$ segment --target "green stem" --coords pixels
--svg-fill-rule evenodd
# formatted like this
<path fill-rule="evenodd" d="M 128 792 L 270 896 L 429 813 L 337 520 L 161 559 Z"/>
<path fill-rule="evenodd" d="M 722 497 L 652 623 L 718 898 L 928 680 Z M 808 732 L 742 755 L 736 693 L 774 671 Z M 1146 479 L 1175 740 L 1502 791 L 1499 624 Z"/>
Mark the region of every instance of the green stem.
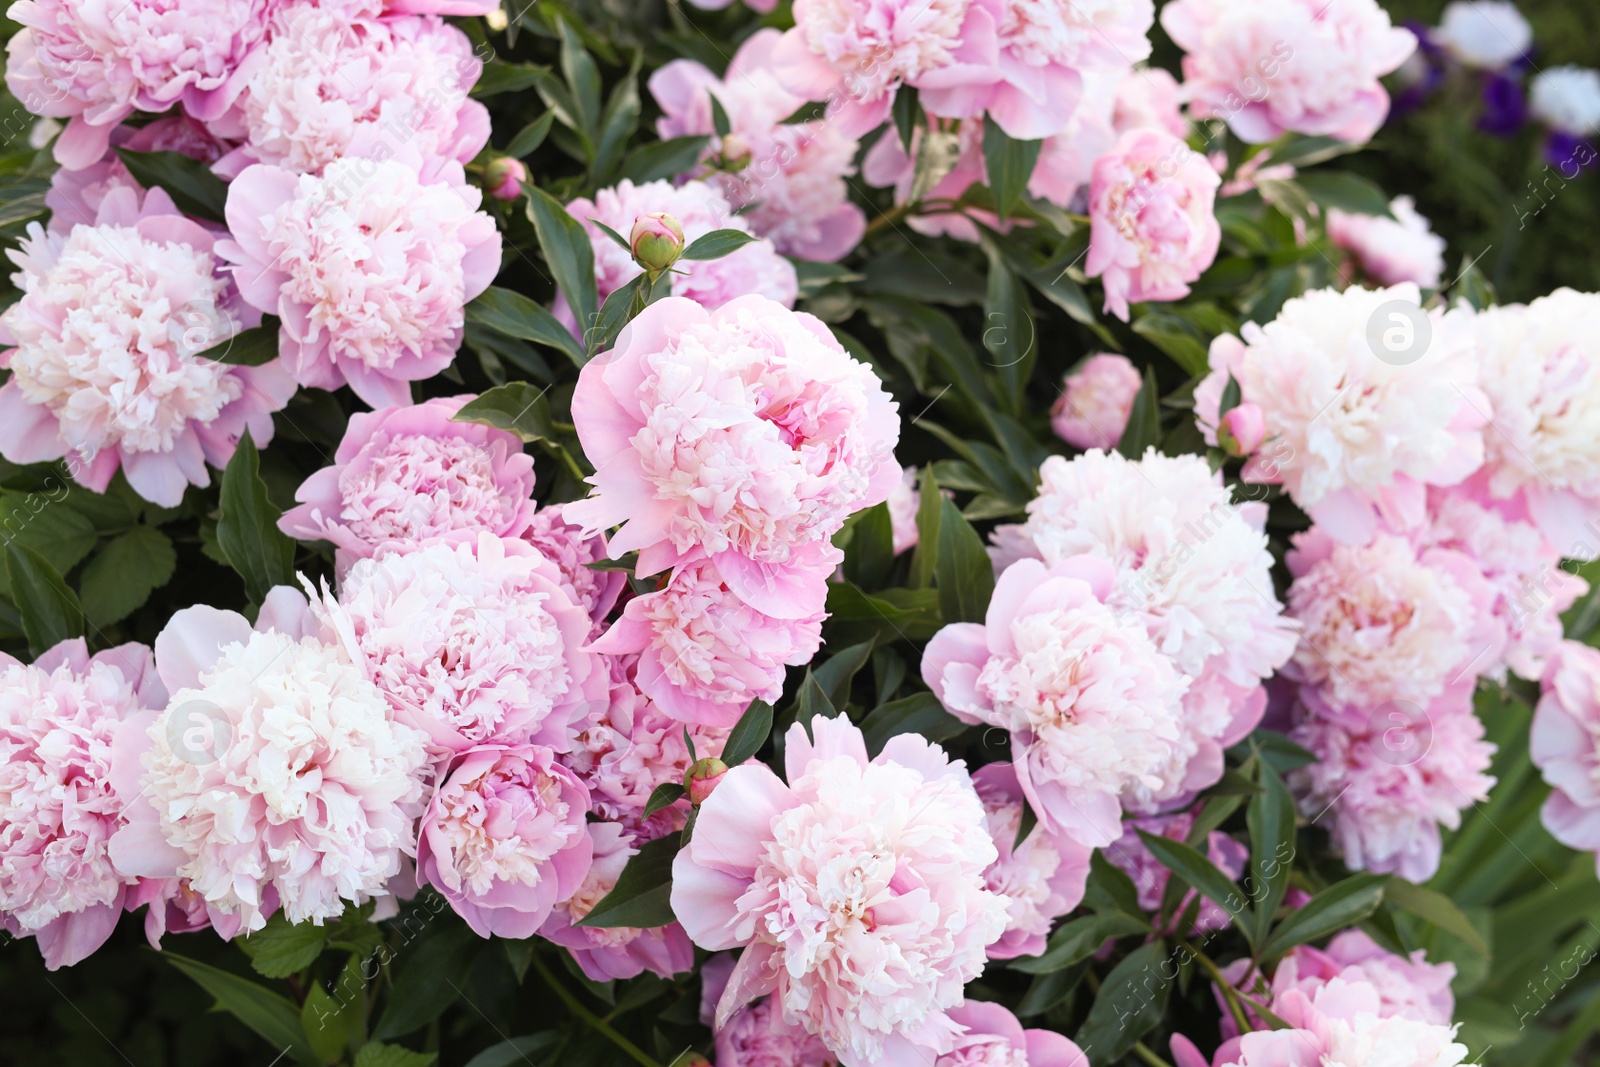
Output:
<path fill-rule="evenodd" d="M 1141 1041 L 1136 1041 L 1132 1047 L 1136 1055 L 1151 1067 L 1173 1067 L 1168 1062 L 1158 1055 Z"/>
<path fill-rule="evenodd" d="M 591 1028 L 609 1040 L 632 1059 L 644 1067 L 661 1067 L 661 1065 L 582 1004 L 577 998 L 558 981 L 535 951 L 532 960 L 533 966 L 544 980 L 567 1006 L 571 1012 L 582 1020 Z"/>
<path fill-rule="evenodd" d="M 867 226 L 865 236 L 869 237 L 887 227 L 893 225 L 912 212 L 918 206 L 909 202 L 893 206 L 887 213 L 882 213 Z"/>
<path fill-rule="evenodd" d="M 1248 1033 L 1253 1029 L 1239 1000 L 1239 993 L 1223 975 L 1214 962 L 1202 952 L 1185 943 L 1184 947 L 1191 952 L 1214 983 L 1222 992 L 1241 1034 Z"/>

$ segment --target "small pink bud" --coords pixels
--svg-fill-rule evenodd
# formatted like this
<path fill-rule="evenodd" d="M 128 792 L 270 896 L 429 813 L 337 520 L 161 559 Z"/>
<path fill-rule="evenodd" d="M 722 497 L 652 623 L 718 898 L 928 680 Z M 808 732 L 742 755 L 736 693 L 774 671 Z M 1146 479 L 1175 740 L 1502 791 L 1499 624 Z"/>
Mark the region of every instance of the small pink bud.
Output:
<path fill-rule="evenodd" d="M 630 235 L 629 243 L 635 259 L 645 270 L 660 271 L 670 268 L 678 259 L 684 249 L 684 235 L 680 224 L 672 215 L 664 213 L 653 213 L 637 217 Z"/>
<path fill-rule="evenodd" d="M 731 133 L 722 139 L 721 148 L 722 169 L 729 172 L 736 172 L 742 170 L 750 164 L 753 154 L 751 147 L 746 139 L 737 133 Z"/>
<path fill-rule="evenodd" d="M 1231 456 L 1249 456 L 1258 449 L 1264 438 L 1264 421 L 1261 409 L 1254 403 L 1241 403 L 1222 416 L 1217 429 L 1218 444 Z"/>
<path fill-rule="evenodd" d="M 699 759 L 690 767 L 683 780 L 683 784 L 692 805 L 698 807 L 708 798 L 727 772 L 729 767 L 721 760 L 714 757 Z"/>
<path fill-rule="evenodd" d="M 522 193 L 522 184 L 529 179 L 526 167 L 520 160 L 510 157 L 500 157 L 491 161 L 487 166 L 484 173 L 484 184 L 490 196 L 501 201 L 511 201 L 517 199 Z"/>

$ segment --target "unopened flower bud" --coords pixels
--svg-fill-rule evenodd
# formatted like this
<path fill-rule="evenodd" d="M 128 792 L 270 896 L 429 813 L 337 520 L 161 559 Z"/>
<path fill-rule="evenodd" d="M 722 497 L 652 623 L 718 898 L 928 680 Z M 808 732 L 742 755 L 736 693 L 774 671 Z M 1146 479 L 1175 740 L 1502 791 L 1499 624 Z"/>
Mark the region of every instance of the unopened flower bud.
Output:
<path fill-rule="evenodd" d="M 729 172 L 736 172 L 742 170 L 750 164 L 753 155 L 751 147 L 746 139 L 737 133 L 730 133 L 722 139 L 721 148 L 722 169 Z"/>
<path fill-rule="evenodd" d="M 1217 427 L 1218 444 L 1230 455 L 1238 457 L 1251 455 L 1258 449 L 1264 438 L 1264 421 L 1261 409 L 1255 403 L 1241 403 L 1223 415 Z"/>
<path fill-rule="evenodd" d="M 692 805 L 698 807 L 707 799 L 728 771 L 727 765 L 720 759 L 713 757 L 698 759 L 689 769 L 685 775 L 683 784 Z"/>
<path fill-rule="evenodd" d="M 684 248 L 684 235 L 681 225 L 672 215 L 664 213 L 653 213 L 637 217 L 630 235 L 629 243 L 636 262 L 647 270 L 660 271 L 670 268 L 679 258 Z"/>
<path fill-rule="evenodd" d="M 490 196 L 498 200 L 509 201 L 517 199 L 522 194 L 522 184 L 528 180 L 528 173 L 524 164 L 518 159 L 511 157 L 499 157 L 488 163 L 484 173 L 484 185 Z"/>

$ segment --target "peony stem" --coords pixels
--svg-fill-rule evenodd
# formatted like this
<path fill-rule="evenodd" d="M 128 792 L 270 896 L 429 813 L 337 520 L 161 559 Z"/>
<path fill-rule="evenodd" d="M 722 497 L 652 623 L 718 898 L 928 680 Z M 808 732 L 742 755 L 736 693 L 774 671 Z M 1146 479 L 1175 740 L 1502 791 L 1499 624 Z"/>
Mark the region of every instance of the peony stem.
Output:
<path fill-rule="evenodd" d="M 1168 1062 L 1153 1051 L 1141 1041 L 1136 1041 L 1131 1049 L 1139 1056 L 1139 1058 L 1152 1067 L 1173 1067 Z"/>
<path fill-rule="evenodd" d="M 582 1004 L 573 994 L 562 985 L 546 966 L 536 951 L 532 956 L 533 965 L 543 979 L 554 991 L 572 1012 L 598 1033 L 605 1037 L 643 1067 L 661 1067 L 661 1065 Z"/>

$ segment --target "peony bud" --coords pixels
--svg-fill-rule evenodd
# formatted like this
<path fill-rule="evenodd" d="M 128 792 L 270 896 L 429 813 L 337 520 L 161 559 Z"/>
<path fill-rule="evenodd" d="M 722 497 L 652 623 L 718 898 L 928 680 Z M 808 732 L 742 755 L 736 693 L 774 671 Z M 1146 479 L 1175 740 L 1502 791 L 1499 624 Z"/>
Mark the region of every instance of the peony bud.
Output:
<path fill-rule="evenodd" d="M 670 268 L 679 258 L 684 248 L 684 235 L 681 225 L 672 215 L 664 213 L 653 213 L 637 217 L 630 235 L 629 242 L 636 262 L 648 271 L 661 271 Z"/>
<path fill-rule="evenodd" d="M 488 163 L 484 173 L 484 184 L 490 196 L 501 201 L 509 201 L 517 199 L 522 194 L 522 183 L 528 180 L 528 173 L 526 167 L 520 160 L 510 157 L 499 157 Z"/>
<path fill-rule="evenodd" d="M 753 153 L 748 141 L 737 133 L 731 133 L 722 139 L 720 154 L 724 171 L 735 172 L 742 170 L 750 164 Z"/>
<path fill-rule="evenodd" d="M 1231 456 L 1247 456 L 1255 452 L 1264 439 L 1264 422 L 1262 412 L 1258 405 L 1251 403 L 1241 403 L 1222 416 L 1217 428 L 1217 438 L 1219 445 Z"/>
<path fill-rule="evenodd" d="M 683 784 L 692 805 L 698 807 L 709 797 L 728 770 L 727 765 L 720 759 L 713 757 L 696 760 L 684 776 Z"/>

